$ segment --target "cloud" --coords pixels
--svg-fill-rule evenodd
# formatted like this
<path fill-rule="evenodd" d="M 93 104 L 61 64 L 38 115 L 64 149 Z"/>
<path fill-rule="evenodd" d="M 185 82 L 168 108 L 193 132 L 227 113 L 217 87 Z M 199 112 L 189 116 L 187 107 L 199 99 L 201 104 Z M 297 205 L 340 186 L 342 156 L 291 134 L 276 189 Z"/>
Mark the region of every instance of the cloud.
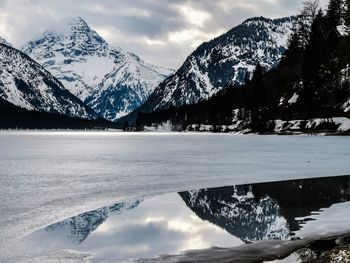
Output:
<path fill-rule="evenodd" d="M 103 0 L 99 1 L 93 0 L 16 0 L 16 4 L 7 0 L 0 0 L 0 35 L 17 47 L 21 46 L 47 29 L 56 28 L 58 23 L 68 17 L 80 16 L 110 43 L 136 53 L 150 63 L 175 68 L 179 67 L 188 55 L 203 41 L 207 41 L 237 25 L 251 16 L 281 17 L 295 14 L 301 6 L 303 0 L 292 1 L 288 0 L 200 0 Z M 323 4 L 327 0 L 322 0 Z"/>
<path fill-rule="evenodd" d="M 200 27 L 203 27 L 204 23 L 209 20 L 211 19 L 211 15 L 209 12 L 202 10 L 197 10 L 189 6 L 184 5 L 179 7 L 180 11 L 184 14 L 184 19 L 192 25 Z"/>

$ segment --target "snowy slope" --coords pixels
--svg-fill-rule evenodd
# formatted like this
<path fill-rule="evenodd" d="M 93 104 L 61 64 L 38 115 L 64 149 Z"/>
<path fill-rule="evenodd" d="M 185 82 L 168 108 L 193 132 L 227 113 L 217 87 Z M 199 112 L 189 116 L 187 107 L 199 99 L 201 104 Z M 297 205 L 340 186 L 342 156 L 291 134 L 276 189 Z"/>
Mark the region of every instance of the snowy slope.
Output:
<path fill-rule="evenodd" d="M 43 111 L 51 113 L 63 114 L 75 117 L 90 118 L 97 118 L 97 114 L 67 90 L 63 86 L 60 82 L 40 65 L 18 50 L 0 43 L 0 97 L 17 106 L 30 110 L 34 110 Z"/>
<path fill-rule="evenodd" d="M 150 65 L 144 62 L 135 55 L 124 51 L 119 48 L 113 48 L 100 36 L 93 30 L 89 26 L 82 18 L 76 17 L 69 21 L 66 27 L 62 32 L 54 31 L 47 31 L 40 36 L 23 47 L 22 50 L 42 65 L 62 82 L 66 88 L 103 116 L 111 120 L 129 112 L 143 103 L 158 84 L 168 75 L 173 72 L 168 70 Z"/>
<path fill-rule="evenodd" d="M 3 44 L 11 47 L 12 45 L 3 38 L 0 36 L 0 44 Z"/>
<path fill-rule="evenodd" d="M 238 84 L 242 84 L 246 77 L 251 77 L 253 71 L 258 61 L 267 69 L 271 68 L 278 63 L 286 48 L 288 38 L 296 20 L 296 17 L 291 17 L 273 20 L 261 17 L 246 20 L 240 25 L 234 28 L 217 38 L 201 45 L 189 56 L 177 72 L 171 77 L 167 79 L 157 87 L 155 91 L 146 103 L 140 109 L 140 111 L 149 111 L 167 108 L 172 105 L 177 106 L 194 103 L 210 97 L 222 89 L 229 83 Z"/>
<path fill-rule="evenodd" d="M 151 65 L 146 63 L 134 54 L 115 48 L 110 53 L 119 59 L 118 60 L 112 71 L 105 75 L 103 79 L 94 92 L 85 100 L 87 104 L 100 113 L 107 119 L 114 120 L 123 116 L 129 113 L 143 104 L 148 98 L 155 88 L 165 77 L 171 73 L 171 71 Z"/>

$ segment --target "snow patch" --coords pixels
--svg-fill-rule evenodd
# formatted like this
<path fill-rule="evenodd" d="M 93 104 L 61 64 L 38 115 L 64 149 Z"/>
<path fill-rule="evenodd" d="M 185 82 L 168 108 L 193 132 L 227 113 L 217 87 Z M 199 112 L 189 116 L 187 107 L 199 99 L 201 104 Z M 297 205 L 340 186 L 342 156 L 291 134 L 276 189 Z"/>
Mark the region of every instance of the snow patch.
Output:
<path fill-rule="evenodd" d="M 339 25 L 338 27 L 337 25 L 337 30 L 341 36 L 348 36 L 348 35 L 350 31 L 349 27 L 348 27 L 345 25 Z"/>
<path fill-rule="evenodd" d="M 146 126 L 144 127 L 144 131 L 151 132 L 169 132 L 173 131 L 173 127 L 170 121 L 168 121 L 159 125 L 157 124 L 151 125 L 153 126 Z"/>
<path fill-rule="evenodd" d="M 299 95 L 295 93 L 294 94 L 288 101 L 289 104 L 292 104 L 296 103 L 299 97 Z"/>
<path fill-rule="evenodd" d="M 279 120 L 275 120 L 275 127 L 274 131 L 277 133 L 281 133 L 285 131 L 297 131 L 301 132 L 301 131 L 306 129 L 313 130 L 317 130 L 317 127 L 321 127 L 319 126 L 326 123 L 329 124 L 333 124 L 337 126 L 338 126 L 337 131 L 340 132 L 345 132 L 350 130 L 350 119 L 349 119 L 345 117 L 336 117 L 334 118 L 330 118 L 329 120 L 320 118 L 305 120 L 295 120 L 287 121 Z"/>

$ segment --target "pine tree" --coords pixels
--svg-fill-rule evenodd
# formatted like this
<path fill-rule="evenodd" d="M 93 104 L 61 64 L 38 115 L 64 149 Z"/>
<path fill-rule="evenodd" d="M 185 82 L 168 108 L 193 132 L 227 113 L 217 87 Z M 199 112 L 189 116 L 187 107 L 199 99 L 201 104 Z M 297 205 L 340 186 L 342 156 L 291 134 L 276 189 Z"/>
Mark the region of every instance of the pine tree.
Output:
<path fill-rule="evenodd" d="M 345 24 L 349 29 L 349 34 L 346 39 L 345 55 L 347 58 L 347 64 L 348 62 L 350 67 L 350 0 L 345 0 L 345 4 L 344 19 Z"/>
<path fill-rule="evenodd" d="M 291 35 L 288 41 L 287 48 L 283 57 L 280 64 L 283 65 L 287 64 L 290 65 L 295 65 L 299 60 L 299 56 L 303 53 L 304 49 L 303 45 L 301 42 L 301 38 L 297 29 L 295 29 L 293 33 Z"/>
<path fill-rule="evenodd" d="M 345 26 L 346 24 L 349 28 L 350 26 L 350 0 L 345 0 L 345 7 L 344 16 Z"/>
<path fill-rule="evenodd" d="M 288 49 L 287 52 L 291 52 L 292 53 L 300 51 L 301 47 L 300 40 L 300 38 L 297 31 L 296 30 L 291 36 L 288 42 L 287 49 Z"/>
<path fill-rule="evenodd" d="M 324 39 L 323 24 L 324 17 L 322 11 L 320 10 L 313 22 L 310 36 L 310 40 L 306 48 L 302 68 L 302 85 L 300 93 L 300 98 L 304 106 L 305 113 L 307 118 L 314 117 L 316 104 L 319 104 L 317 97 L 319 94 L 319 88 L 322 82 L 322 70 L 324 51 Z"/>
<path fill-rule="evenodd" d="M 266 88 L 263 82 L 264 69 L 259 62 L 254 71 L 252 79 L 250 84 L 251 94 L 251 115 L 252 129 L 258 131 L 262 131 L 265 127 L 265 116 L 264 107 L 268 104 Z"/>
<path fill-rule="evenodd" d="M 259 107 L 263 106 L 267 103 L 265 86 L 264 86 L 263 82 L 263 78 L 264 70 L 260 63 L 258 63 L 255 68 L 251 82 L 252 95 L 252 99 L 253 107 L 259 108 Z"/>
<path fill-rule="evenodd" d="M 129 125 L 128 121 L 125 121 L 123 124 L 123 131 L 127 131 L 129 127 Z"/>
<path fill-rule="evenodd" d="M 340 43 L 340 38 L 336 30 L 331 30 L 327 37 L 325 44 L 324 58 L 323 77 L 323 85 L 320 87 L 321 89 L 320 95 L 322 104 L 323 115 L 327 115 L 332 113 L 332 109 L 337 105 L 339 101 L 339 96 L 342 101 L 341 95 L 344 92 L 341 92 L 341 81 L 339 59 L 340 55 L 339 53 Z"/>
<path fill-rule="evenodd" d="M 343 14 L 342 9 L 343 5 L 342 4 L 342 0 L 330 0 L 328 7 L 327 13 L 327 17 L 330 28 L 334 28 L 341 24 L 341 22 L 342 12 Z"/>

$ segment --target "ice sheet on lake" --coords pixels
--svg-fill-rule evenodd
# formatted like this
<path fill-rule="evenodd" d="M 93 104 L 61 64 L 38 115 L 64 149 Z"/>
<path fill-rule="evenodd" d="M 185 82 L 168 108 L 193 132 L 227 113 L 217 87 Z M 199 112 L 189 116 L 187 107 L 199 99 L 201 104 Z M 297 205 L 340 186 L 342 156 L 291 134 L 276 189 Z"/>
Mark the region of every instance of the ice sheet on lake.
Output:
<path fill-rule="evenodd" d="M 83 212 L 110 205 L 121 200 L 127 200 L 137 197 L 184 190 L 227 185 L 310 177 L 348 174 L 350 170 L 350 137 L 322 137 L 300 136 L 283 137 L 273 136 L 235 136 L 228 134 L 159 134 L 149 133 L 145 134 L 72 132 L 0 132 L 0 212 L 2 216 L 0 220 L 0 258 L 11 256 L 11 244 L 23 236 L 43 227 Z"/>

